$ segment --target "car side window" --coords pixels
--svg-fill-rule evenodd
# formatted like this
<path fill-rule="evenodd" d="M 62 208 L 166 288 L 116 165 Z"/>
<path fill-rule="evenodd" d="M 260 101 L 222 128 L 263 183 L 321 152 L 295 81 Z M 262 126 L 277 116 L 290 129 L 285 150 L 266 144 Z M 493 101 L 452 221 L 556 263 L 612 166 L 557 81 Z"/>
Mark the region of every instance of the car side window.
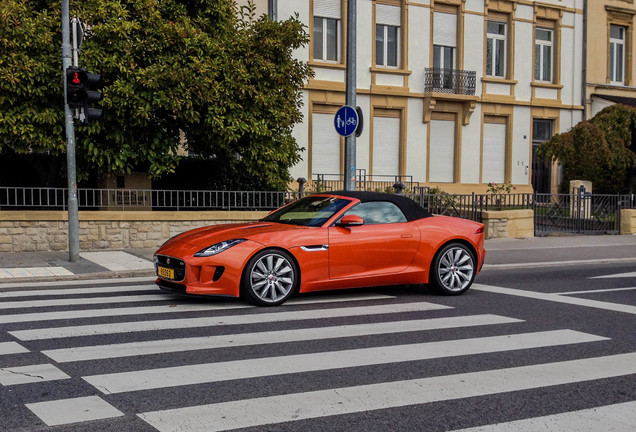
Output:
<path fill-rule="evenodd" d="M 357 204 L 356 206 L 346 212 L 345 215 L 355 215 L 359 216 L 363 219 L 365 224 L 382 224 L 406 222 L 406 218 L 400 209 L 393 203 L 386 201 L 374 201 L 370 202 L 365 202 Z"/>

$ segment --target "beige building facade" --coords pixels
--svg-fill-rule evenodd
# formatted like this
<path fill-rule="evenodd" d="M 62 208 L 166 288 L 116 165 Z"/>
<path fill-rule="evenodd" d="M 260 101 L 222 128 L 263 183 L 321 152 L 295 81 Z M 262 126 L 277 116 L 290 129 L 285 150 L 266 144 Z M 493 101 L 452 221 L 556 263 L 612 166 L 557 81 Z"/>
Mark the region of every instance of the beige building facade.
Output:
<path fill-rule="evenodd" d="M 588 120 L 608 105 L 619 103 L 636 106 L 636 38 L 635 30 L 636 20 L 636 5 L 634 0 L 586 0 L 586 58 L 584 75 L 585 85 L 585 116 Z"/>
<path fill-rule="evenodd" d="M 570 128 L 583 119 L 583 78 L 584 0 L 357 0 L 357 85 L 356 98 L 364 119 L 363 133 L 356 140 L 356 166 L 360 178 L 368 181 L 367 189 L 382 189 L 399 178 L 410 186 L 430 186 L 454 193 L 487 192 L 489 183 L 510 183 L 520 192 L 548 192 L 556 188 L 557 172 L 546 168 L 533 154 L 539 143 Z M 344 168 L 344 141 L 334 129 L 334 114 L 345 101 L 347 0 L 261 0 L 255 4 L 279 20 L 298 14 L 312 38 L 309 44 L 295 53 L 298 58 L 308 62 L 316 73 L 303 88 L 303 122 L 294 129 L 295 138 L 304 149 L 301 162 L 292 168 L 291 176 L 312 179 L 340 179 Z"/>

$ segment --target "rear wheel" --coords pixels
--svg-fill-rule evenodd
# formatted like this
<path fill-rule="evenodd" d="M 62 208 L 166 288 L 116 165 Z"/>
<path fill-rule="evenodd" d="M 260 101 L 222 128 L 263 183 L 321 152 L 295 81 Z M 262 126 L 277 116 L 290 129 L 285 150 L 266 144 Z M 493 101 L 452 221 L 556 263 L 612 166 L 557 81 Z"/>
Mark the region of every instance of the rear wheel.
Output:
<path fill-rule="evenodd" d="M 475 269 L 476 261 L 471 251 L 464 245 L 460 243 L 450 243 L 439 250 L 435 256 L 431 268 L 430 282 L 433 288 L 439 292 L 446 295 L 459 295 L 466 291 L 471 286 L 475 276 Z"/>
<path fill-rule="evenodd" d="M 273 306 L 282 304 L 293 295 L 296 290 L 299 280 L 299 273 L 294 261 L 288 253 L 281 250 L 265 250 L 256 254 L 248 263 L 243 274 L 242 286 L 244 294 L 252 301 L 258 305 L 267 306 Z"/>

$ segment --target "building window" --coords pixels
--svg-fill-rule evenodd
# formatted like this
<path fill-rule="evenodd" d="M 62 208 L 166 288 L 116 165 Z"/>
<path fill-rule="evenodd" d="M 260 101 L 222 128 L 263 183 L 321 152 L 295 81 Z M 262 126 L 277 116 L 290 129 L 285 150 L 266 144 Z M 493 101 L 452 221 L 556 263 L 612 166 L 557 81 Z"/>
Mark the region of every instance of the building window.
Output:
<path fill-rule="evenodd" d="M 455 67 L 455 63 L 457 40 L 457 15 L 452 13 L 434 12 L 433 29 L 434 33 L 433 38 L 433 60 L 435 88 L 452 88 L 453 74 Z"/>
<path fill-rule="evenodd" d="M 486 70 L 486 75 L 492 77 L 505 78 L 506 74 L 506 56 L 507 50 L 506 46 L 507 30 L 507 24 L 503 22 L 489 20 L 487 23 Z"/>
<path fill-rule="evenodd" d="M 624 84 L 624 69 L 625 47 L 625 36 L 626 32 L 624 27 L 615 25 L 610 25 L 610 37 L 609 58 L 610 82 L 616 84 Z"/>
<path fill-rule="evenodd" d="M 314 4 L 313 19 L 313 60 L 333 62 L 340 62 L 341 29 L 341 5 L 340 1 L 328 0 L 315 0 Z"/>
<path fill-rule="evenodd" d="M 535 80 L 537 81 L 552 82 L 552 70 L 553 36 L 553 31 L 549 29 L 536 28 L 535 45 Z"/>
<path fill-rule="evenodd" d="M 376 48 L 376 58 L 375 65 L 383 67 L 400 67 L 400 41 L 401 11 L 400 7 L 382 4 L 376 6 L 376 26 L 375 30 Z"/>

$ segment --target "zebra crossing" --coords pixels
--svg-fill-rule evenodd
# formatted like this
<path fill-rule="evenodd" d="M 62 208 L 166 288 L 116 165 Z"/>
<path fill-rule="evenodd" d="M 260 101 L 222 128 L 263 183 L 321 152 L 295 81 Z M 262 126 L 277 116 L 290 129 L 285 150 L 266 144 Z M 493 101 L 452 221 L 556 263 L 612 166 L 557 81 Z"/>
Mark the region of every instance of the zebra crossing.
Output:
<path fill-rule="evenodd" d="M 636 353 L 614 353 L 608 336 L 566 328 L 542 328 L 535 323 L 515 316 L 515 310 L 505 314 L 472 312 L 468 302 L 464 307 L 443 304 L 442 298 L 429 296 L 396 296 L 366 291 L 300 296 L 277 308 L 258 308 L 236 300 L 208 300 L 181 298 L 158 292 L 147 278 L 112 285 L 71 284 L 64 286 L 0 287 L 0 392 L 5 400 L 21 399 L 12 409 L 20 414 L 8 423 L 10 429 L 99 430 L 219 431 L 232 430 L 312 430 L 315 421 L 326 431 L 340 418 L 362 416 L 389 416 L 390 409 L 405 410 L 472 398 L 486 398 L 629 377 L 636 374 Z M 600 427 L 612 424 L 618 432 L 636 425 L 635 401 L 606 405 L 599 403 L 598 409 L 572 410 L 489 425 L 469 424 L 465 431 L 542 430 L 539 425 L 573 424 L 571 419 L 584 418 Z M 534 353 L 572 349 L 582 355 L 544 362 L 532 360 Z M 591 345 L 609 348 L 603 356 L 585 354 Z M 478 359 L 502 359 L 499 367 Z"/>

